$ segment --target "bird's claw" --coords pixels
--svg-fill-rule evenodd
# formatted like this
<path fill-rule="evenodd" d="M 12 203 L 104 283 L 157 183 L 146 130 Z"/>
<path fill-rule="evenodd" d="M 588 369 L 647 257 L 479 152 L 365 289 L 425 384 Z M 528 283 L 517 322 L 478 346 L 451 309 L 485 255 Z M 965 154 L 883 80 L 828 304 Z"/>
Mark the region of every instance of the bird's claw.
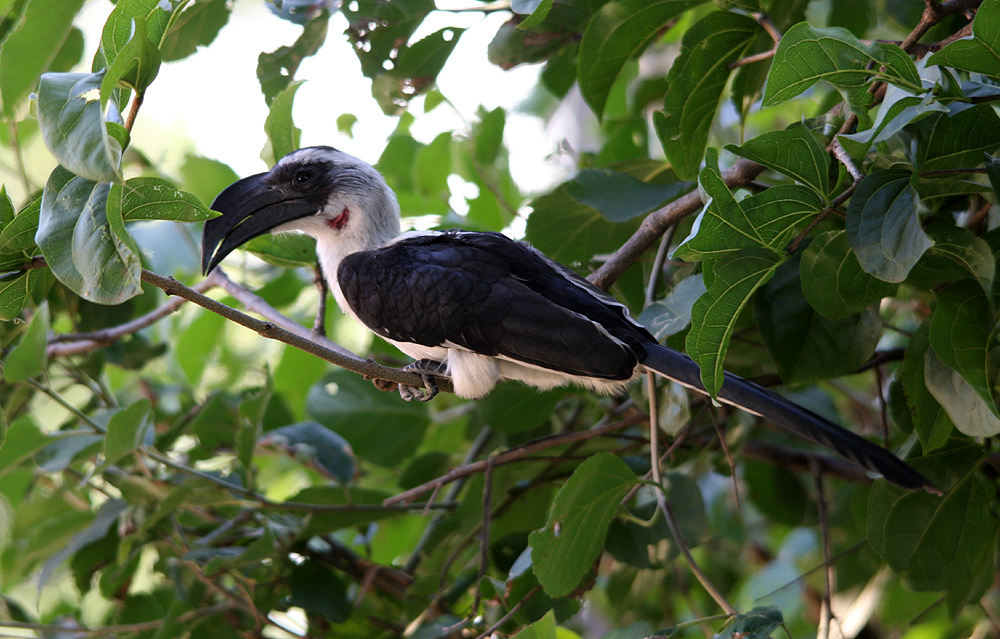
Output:
<path fill-rule="evenodd" d="M 407 401 L 415 400 L 425 402 L 434 398 L 439 392 L 435 377 L 444 373 L 446 368 L 445 363 L 434 360 L 422 359 L 414 362 L 402 369 L 419 375 L 424 384 L 425 388 L 419 388 L 402 384 L 398 386 L 401 398 Z"/>

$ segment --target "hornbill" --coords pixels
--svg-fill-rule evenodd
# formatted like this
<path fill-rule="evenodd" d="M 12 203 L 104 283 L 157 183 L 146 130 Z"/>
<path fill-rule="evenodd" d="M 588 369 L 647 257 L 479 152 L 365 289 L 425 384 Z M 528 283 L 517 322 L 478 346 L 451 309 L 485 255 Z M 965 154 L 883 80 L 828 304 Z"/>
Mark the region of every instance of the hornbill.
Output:
<path fill-rule="evenodd" d="M 314 237 L 320 266 L 341 309 L 416 360 L 411 366 L 428 383 L 434 374 L 450 375 L 456 395 L 476 399 L 489 393 L 499 380 L 517 380 L 541 390 L 573 383 L 601 393 L 617 393 L 642 372 L 651 371 L 704 394 L 698 367 L 688 356 L 658 344 L 654 337 L 631 317 L 625 306 L 568 268 L 553 261 L 531 247 L 497 233 L 454 230 L 400 233 L 400 212 L 396 197 L 379 172 L 367 163 L 332 147 L 301 148 L 280 160 L 271 171 L 238 180 L 217 197 L 211 207 L 222 214 L 204 224 L 202 266 L 205 275 L 238 246 L 261 234 L 299 231 Z M 776 423 L 798 435 L 827 446 L 860 465 L 906 488 L 935 490 L 927 480 L 888 451 L 762 387 L 727 373 L 717 399 Z M 403 398 L 429 399 L 435 390 L 430 382 L 428 394 L 401 386 Z"/>

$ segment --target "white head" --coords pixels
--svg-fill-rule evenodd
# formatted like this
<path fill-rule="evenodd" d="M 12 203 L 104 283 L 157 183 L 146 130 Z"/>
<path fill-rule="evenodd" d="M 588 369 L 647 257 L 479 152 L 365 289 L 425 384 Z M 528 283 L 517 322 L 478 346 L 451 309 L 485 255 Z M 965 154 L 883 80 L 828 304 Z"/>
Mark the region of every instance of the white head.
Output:
<path fill-rule="evenodd" d="M 399 234 L 399 208 L 395 195 L 375 168 L 351 155 L 329 147 L 311 147 L 298 150 L 281 159 L 269 172 L 247 177 L 229 186 L 214 200 L 212 208 L 223 215 L 206 222 L 202 242 L 202 270 L 207 273 L 236 248 L 253 238 L 268 232 L 303 232 L 315 238 L 325 271 L 329 261 L 337 262 L 348 254 L 381 246 Z"/>

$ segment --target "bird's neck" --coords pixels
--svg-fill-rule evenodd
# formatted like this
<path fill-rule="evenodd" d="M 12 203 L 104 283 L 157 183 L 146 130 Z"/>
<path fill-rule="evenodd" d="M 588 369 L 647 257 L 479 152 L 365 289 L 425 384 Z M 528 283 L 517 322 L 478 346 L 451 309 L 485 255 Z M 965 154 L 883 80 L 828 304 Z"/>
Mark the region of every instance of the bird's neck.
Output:
<path fill-rule="evenodd" d="M 343 297 L 338 280 L 338 268 L 342 260 L 353 253 L 377 249 L 387 244 L 400 234 L 400 221 L 399 206 L 389 190 L 389 198 L 379 203 L 373 213 L 370 207 L 373 203 L 351 203 L 344 206 L 341 214 L 345 219 L 332 218 L 326 227 L 311 233 L 317 240 L 316 251 L 324 275 L 341 309 L 346 313 L 351 313 Z"/>

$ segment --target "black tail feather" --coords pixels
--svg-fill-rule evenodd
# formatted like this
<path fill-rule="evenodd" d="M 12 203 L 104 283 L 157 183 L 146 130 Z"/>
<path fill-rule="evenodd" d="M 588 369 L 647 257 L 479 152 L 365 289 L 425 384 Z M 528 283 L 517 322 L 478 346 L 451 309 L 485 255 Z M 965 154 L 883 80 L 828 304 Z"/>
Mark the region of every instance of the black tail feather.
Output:
<path fill-rule="evenodd" d="M 880 474 L 889 481 L 909 489 L 923 489 L 935 494 L 940 493 L 930 482 L 889 451 L 769 390 L 726 372 L 724 383 L 718 395 L 719 400 L 776 423 L 792 433 L 825 446 L 866 469 Z M 701 393 L 707 393 L 700 379 L 699 366 L 687 355 L 656 344 L 645 345 L 648 354 L 641 364 L 657 373 Z"/>

